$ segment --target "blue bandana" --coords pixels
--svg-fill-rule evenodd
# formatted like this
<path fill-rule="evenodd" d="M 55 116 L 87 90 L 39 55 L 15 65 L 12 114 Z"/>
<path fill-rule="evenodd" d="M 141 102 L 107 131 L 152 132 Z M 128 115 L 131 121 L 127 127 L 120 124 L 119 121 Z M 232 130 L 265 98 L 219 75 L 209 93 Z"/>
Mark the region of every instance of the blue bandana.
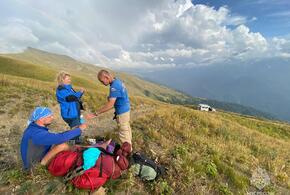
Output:
<path fill-rule="evenodd" d="M 36 107 L 32 114 L 31 114 L 30 118 L 27 123 L 28 123 L 28 125 L 31 123 L 36 121 L 42 118 L 49 116 L 53 114 L 51 110 L 49 108 L 45 107 Z"/>

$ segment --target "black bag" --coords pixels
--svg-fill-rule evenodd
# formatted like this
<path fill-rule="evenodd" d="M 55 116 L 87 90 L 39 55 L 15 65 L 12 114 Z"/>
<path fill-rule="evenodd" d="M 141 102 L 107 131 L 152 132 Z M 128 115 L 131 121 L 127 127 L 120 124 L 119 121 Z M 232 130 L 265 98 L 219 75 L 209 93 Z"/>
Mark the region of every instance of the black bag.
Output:
<path fill-rule="evenodd" d="M 145 180 L 154 180 L 165 174 L 165 167 L 157 164 L 157 163 L 152 160 L 143 154 L 139 153 L 140 152 L 135 152 L 132 156 L 132 164 L 131 166 L 138 164 L 140 165 L 140 167 L 139 171 L 138 176 L 142 178 L 142 179 L 145 178 Z M 154 178 L 151 177 L 153 176 L 146 177 L 146 175 L 140 175 L 144 173 L 142 171 L 143 167 L 145 170 L 146 166 L 153 168 L 156 172 L 156 177 Z M 146 178 L 150 178 L 151 179 L 146 179 Z"/>

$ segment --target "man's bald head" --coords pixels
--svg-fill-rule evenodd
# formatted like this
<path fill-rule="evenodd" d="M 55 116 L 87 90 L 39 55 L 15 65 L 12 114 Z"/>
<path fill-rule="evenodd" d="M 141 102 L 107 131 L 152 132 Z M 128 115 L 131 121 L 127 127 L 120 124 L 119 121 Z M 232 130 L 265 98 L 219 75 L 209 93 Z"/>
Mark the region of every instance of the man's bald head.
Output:
<path fill-rule="evenodd" d="M 106 86 L 110 84 L 113 80 L 113 76 L 109 71 L 102 69 L 104 70 L 100 70 L 98 73 L 98 80 Z"/>

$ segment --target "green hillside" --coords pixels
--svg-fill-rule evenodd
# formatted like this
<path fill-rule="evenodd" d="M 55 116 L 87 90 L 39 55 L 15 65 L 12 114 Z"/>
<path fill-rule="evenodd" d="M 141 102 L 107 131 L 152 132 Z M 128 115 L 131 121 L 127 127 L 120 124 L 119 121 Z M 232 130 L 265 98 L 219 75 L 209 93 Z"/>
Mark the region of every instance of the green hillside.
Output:
<path fill-rule="evenodd" d="M 56 70 L 43 66 L 26 62 L 6 57 L 0 56 L 0 73 L 10 75 L 18 76 L 28 78 L 32 78 L 43 81 L 54 82 L 57 74 L 58 73 Z M 97 87 L 95 83 L 91 81 L 81 77 L 73 75 L 74 78 L 73 83 L 79 86 L 82 86 L 90 88 L 94 88 L 96 89 Z"/>
<path fill-rule="evenodd" d="M 31 64 L 36 64 L 46 68 L 50 68 L 56 71 L 64 70 L 76 75 L 78 75 L 92 81 L 98 83 L 97 76 L 98 71 L 102 68 L 97 66 L 77 61 L 70 57 L 63 55 L 55 54 L 47 52 L 32 48 L 27 48 L 23 53 L 15 54 L 7 54 L 3 56 L 18 60 L 24 61 Z M 168 95 L 171 96 L 177 96 L 177 98 L 186 98 L 186 96 L 181 93 L 175 91 L 165 87 L 159 86 L 155 84 L 142 80 L 137 77 L 123 73 L 117 73 L 113 73 L 118 77 L 122 78 L 130 90 L 131 93 L 138 95 L 148 95 L 154 97 L 154 95 L 158 97 L 164 97 Z"/>
<path fill-rule="evenodd" d="M 243 194 L 260 191 L 251 182 L 253 173 L 260 168 L 266 171 L 270 178 L 271 183 L 262 190 L 270 194 L 290 194 L 290 124 L 258 118 L 220 110 L 215 113 L 200 112 L 195 109 L 197 103 L 205 102 L 224 109 L 241 113 L 267 117 L 267 114 L 245 107 L 238 105 L 190 97 L 170 89 L 124 73 L 115 73 L 124 80 L 128 88 L 132 105 L 132 124 L 134 149 L 155 158 L 168 169 L 166 176 L 154 182 L 144 183 L 133 176 L 130 170 L 117 180 L 108 182 L 105 186 L 110 194 Z M 79 62 L 66 56 L 53 54 L 33 49 L 29 49 L 22 54 L 0 55 L 0 155 L 0 194 L 7 194 L 79 194 L 88 194 L 88 192 L 75 189 L 69 184 L 65 185 L 61 178 L 52 177 L 43 167 L 38 167 L 31 176 L 22 171 L 19 150 L 20 139 L 31 111 L 37 106 L 49 106 L 54 111 L 56 120 L 50 128 L 59 133 L 68 128 L 59 115 L 59 107 L 55 98 L 55 77 L 58 71 L 63 69 L 72 73 L 74 85 L 78 88 L 83 86 L 87 89 L 83 98 L 87 113 L 95 110 L 106 101 L 108 89 L 100 85 L 96 78 L 99 68 L 94 66 Z M 116 138 L 116 123 L 111 120 L 114 113 L 110 112 L 90 121 L 89 128 L 84 132 L 85 136 L 92 137 L 99 135 L 105 135 L 109 138 Z M 184 105 L 175 105 L 171 103 Z"/>
<path fill-rule="evenodd" d="M 80 86 L 100 89 L 104 89 L 97 80 L 96 74 L 101 68 L 87 63 L 83 63 L 64 55 L 55 54 L 29 47 L 24 52 L 16 54 L 11 54 L 1 55 L 4 57 L 17 60 L 16 64 L 28 63 L 34 66 L 42 66 L 36 70 L 44 70 L 42 71 L 37 71 L 38 79 L 42 79 L 42 73 L 49 75 L 52 79 L 58 71 L 65 70 L 69 72 L 73 75 L 75 83 Z M 191 106 L 195 106 L 200 103 L 208 104 L 216 108 L 228 111 L 270 119 L 274 119 L 274 117 L 267 113 L 262 112 L 253 108 L 244 106 L 237 104 L 223 102 L 200 98 L 194 98 L 163 86 L 143 80 L 135 76 L 124 73 L 115 72 L 115 75 L 124 81 L 131 94 L 141 96 L 146 96 L 158 100 L 169 103 L 185 105 Z M 12 67 L 10 73 L 14 75 Z M 29 78 L 36 78 L 32 76 L 30 73 Z M 0 60 L 0 65 L 4 63 Z M 19 76 L 27 76 L 23 74 Z M 47 75 L 43 75 L 44 79 Z M 19 60 L 23 62 L 18 63 Z"/>
<path fill-rule="evenodd" d="M 290 194 L 290 125 L 275 121 L 265 120 L 224 112 L 209 113 L 201 112 L 191 108 L 163 103 L 144 97 L 131 95 L 132 111 L 133 146 L 136 151 L 142 151 L 153 158 L 157 158 L 160 163 L 166 166 L 168 170 L 166 176 L 154 182 L 144 183 L 133 176 L 129 169 L 120 179 L 108 182 L 105 186 L 109 194 L 243 194 L 260 191 L 251 182 L 252 175 L 258 167 L 266 171 L 270 178 L 271 183 L 264 188 L 263 192 L 271 194 Z M 0 194 L 61 194 L 88 194 L 88 192 L 75 189 L 69 184 L 65 185 L 61 178 L 52 177 L 44 168 L 39 167 L 29 176 L 22 171 L 19 153 L 19 144 L 22 133 L 26 126 L 26 121 L 31 111 L 35 106 L 44 105 L 51 107 L 56 115 L 56 121 L 50 128 L 58 132 L 68 128 L 59 116 L 59 109 L 54 96 L 54 83 L 16 76 L 1 74 L 0 79 L 0 118 Z M 85 132 L 85 136 L 105 135 L 109 137 L 117 138 L 114 129 L 117 125 L 111 120 L 112 112 L 91 122 L 89 127 Z M 89 89 L 84 96 L 84 102 L 88 110 L 93 110 L 106 101 L 107 91 L 101 91 Z"/>

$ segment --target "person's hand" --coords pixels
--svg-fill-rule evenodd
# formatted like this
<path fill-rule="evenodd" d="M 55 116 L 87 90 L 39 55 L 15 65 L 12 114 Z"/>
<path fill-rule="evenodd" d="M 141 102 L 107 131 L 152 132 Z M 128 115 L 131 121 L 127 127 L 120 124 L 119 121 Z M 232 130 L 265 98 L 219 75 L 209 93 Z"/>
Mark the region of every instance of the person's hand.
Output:
<path fill-rule="evenodd" d="M 82 87 L 80 90 L 81 93 L 84 93 L 85 91 L 84 87 L 83 89 Z"/>
<path fill-rule="evenodd" d="M 87 124 L 84 123 L 84 124 L 79 125 L 79 127 L 81 130 L 85 130 L 87 128 Z"/>
<path fill-rule="evenodd" d="M 98 115 L 95 113 L 91 113 L 89 114 L 88 114 L 84 117 L 89 120 L 94 118 Z"/>

